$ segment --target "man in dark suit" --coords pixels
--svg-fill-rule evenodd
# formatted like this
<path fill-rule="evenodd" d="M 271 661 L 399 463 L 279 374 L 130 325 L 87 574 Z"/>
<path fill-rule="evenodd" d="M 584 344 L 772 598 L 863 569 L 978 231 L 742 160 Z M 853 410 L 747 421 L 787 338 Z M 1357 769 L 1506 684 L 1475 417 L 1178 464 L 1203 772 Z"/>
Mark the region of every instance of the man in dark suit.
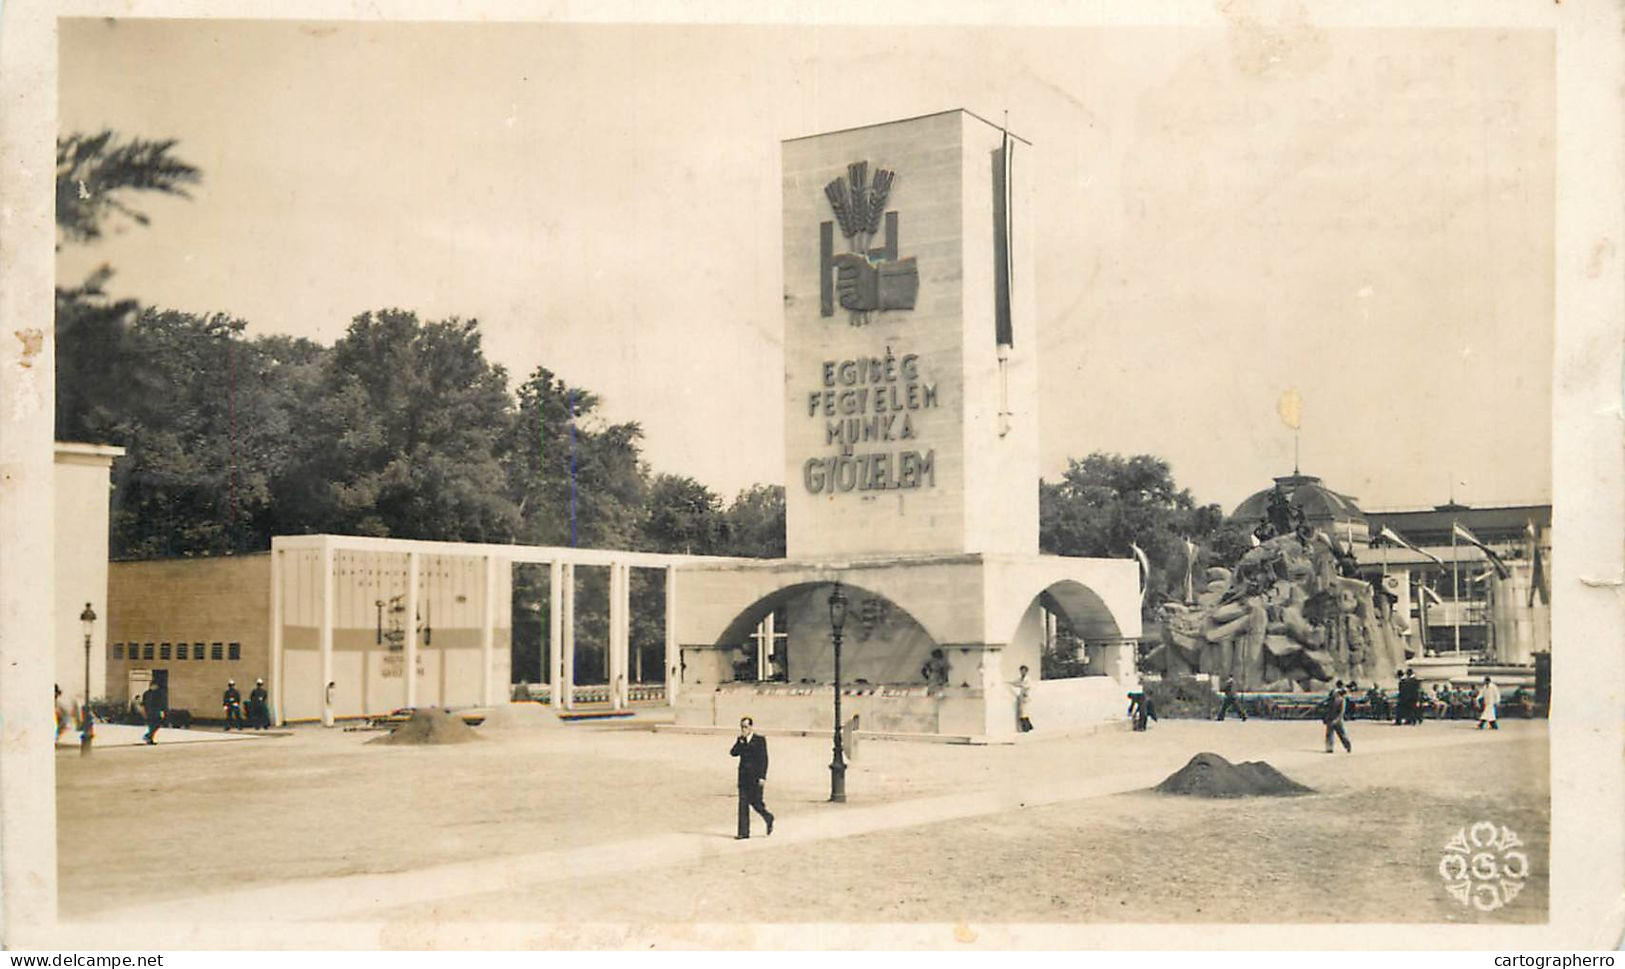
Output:
<path fill-rule="evenodd" d="M 1340 686 L 1328 693 L 1323 716 L 1325 727 L 1325 752 L 1329 754 L 1334 752 L 1333 739 L 1335 734 L 1347 752 L 1352 752 L 1352 746 L 1345 729 L 1345 720 L 1347 709 L 1347 696 L 1346 689 Z"/>
<path fill-rule="evenodd" d="M 148 729 L 143 738 L 146 744 L 151 745 L 155 744 L 155 734 L 162 724 L 166 712 L 163 695 L 164 691 L 155 682 L 143 693 L 141 701 Z"/>
<path fill-rule="evenodd" d="M 753 721 L 749 716 L 740 720 L 740 733 L 729 753 L 738 759 L 737 779 L 738 787 L 738 825 L 736 839 L 748 839 L 750 835 L 750 810 L 754 808 L 765 820 L 767 836 L 773 833 L 774 815 L 765 808 L 763 792 L 769 761 L 766 739 L 754 733 Z"/>

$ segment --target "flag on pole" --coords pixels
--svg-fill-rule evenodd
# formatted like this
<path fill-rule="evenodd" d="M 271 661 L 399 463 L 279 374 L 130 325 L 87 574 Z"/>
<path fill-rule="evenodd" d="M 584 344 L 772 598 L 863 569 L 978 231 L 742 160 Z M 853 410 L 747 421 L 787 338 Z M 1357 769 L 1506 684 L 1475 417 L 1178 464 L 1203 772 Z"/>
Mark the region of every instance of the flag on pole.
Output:
<path fill-rule="evenodd" d="M 994 197 L 995 299 L 995 331 L 996 345 L 1000 347 L 1013 347 L 1013 335 L 1011 299 L 1013 269 L 1012 256 L 1013 219 L 1011 210 L 1013 197 L 1012 186 L 1014 146 L 1007 126 L 1004 130 L 997 166 L 994 173 L 995 189 Z"/>
<path fill-rule="evenodd" d="M 1384 525 L 1380 528 L 1379 539 L 1397 546 L 1409 549 L 1431 560 L 1442 568 L 1444 564 L 1442 560 L 1409 542 L 1388 526 Z"/>
<path fill-rule="evenodd" d="M 1135 543 L 1131 543 L 1131 548 L 1138 561 L 1141 572 L 1140 591 L 1143 600 L 1147 592 L 1150 569 L 1150 563 L 1144 551 Z"/>
<path fill-rule="evenodd" d="M 1510 571 L 1495 552 L 1468 529 L 1458 522 L 1453 522 L 1453 531 L 1455 536 L 1481 550 L 1494 568 L 1496 573 L 1500 578 L 1505 579 L 1510 575 Z"/>
<path fill-rule="evenodd" d="M 1186 602 L 1194 602 L 1194 595 L 1193 572 L 1198 550 L 1196 545 L 1187 538 L 1183 539 L 1186 551 Z"/>
<path fill-rule="evenodd" d="M 1527 606 L 1532 608 L 1538 594 L 1542 604 L 1550 605 L 1550 592 L 1547 582 L 1540 547 L 1538 531 L 1531 519 L 1526 528 L 1531 551 L 1532 567 Z"/>

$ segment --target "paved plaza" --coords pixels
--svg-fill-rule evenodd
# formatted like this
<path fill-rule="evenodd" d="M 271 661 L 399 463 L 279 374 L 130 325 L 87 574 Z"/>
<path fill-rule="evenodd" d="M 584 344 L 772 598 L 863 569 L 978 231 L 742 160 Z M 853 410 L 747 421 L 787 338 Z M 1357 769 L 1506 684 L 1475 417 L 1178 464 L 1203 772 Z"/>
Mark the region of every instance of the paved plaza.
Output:
<path fill-rule="evenodd" d="M 1544 721 L 1513 721 L 1494 734 L 1454 720 L 1404 728 L 1359 720 L 1350 726 L 1356 753 L 1327 756 L 1318 723 L 1261 721 L 1166 721 L 1141 734 L 1115 729 L 987 746 L 870 740 L 861 743 L 848 775 L 849 803 L 827 804 L 829 741 L 823 737 L 774 736 L 766 802 L 779 818 L 774 835 L 736 843 L 731 737 L 649 730 L 645 724 L 580 724 L 495 734 L 480 743 L 437 747 L 368 746 L 375 734 L 306 727 L 229 744 L 189 743 L 57 755 L 61 912 L 64 923 L 304 921 L 777 922 L 1152 922 L 1293 921 L 1545 921 L 1549 809 L 1547 735 Z M 1523 892 L 1498 912 L 1479 913 L 1449 897 L 1437 871 L 1442 850 L 1459 829 L 1485 819 L 1516 830 L 1528 848 L 1532 868 Z M 1202 750 L 1236 761 L 1262 759 L 1319 792 L 1307 797 L 1234 801 L 1167 797 L 1146 791 Z"/>

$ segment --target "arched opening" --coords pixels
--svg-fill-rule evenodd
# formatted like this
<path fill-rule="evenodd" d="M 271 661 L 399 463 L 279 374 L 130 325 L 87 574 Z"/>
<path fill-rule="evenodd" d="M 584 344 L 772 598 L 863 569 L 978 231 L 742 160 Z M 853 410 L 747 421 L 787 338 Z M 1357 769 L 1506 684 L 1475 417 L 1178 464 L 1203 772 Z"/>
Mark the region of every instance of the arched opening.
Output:
<path fill-rule="evenodd" d="M 1116 620 L 1102 598 L 1086 586 L 1071 579 L 1049 585 L 1034 597 L 1020 619 L 1007 647 L 1007 669 L 1013 671 L 1028 665 L 1033 679 L 1068 679 L 1086 676 L 1120 676 L 1125 672 L 1122 654 L 1124 640 Z"/>
<path fill-rule="evenodd" d="M 685 647 L 685 666 L 693 672 L 693 683 L 782 682 L 790 684 L 827 684 L 833 681 L 834 661 L 828 600 L 834 583 L 806 582 L 787 586 L 764 596 L 739 613 L 709 647 Z M 908 611 L 884 595 L 854 585 L 842 583 L 849 604 L 843 633 L 842 680 L 847 685 L 925 683 L 923 668 L 938 642 Z"/>

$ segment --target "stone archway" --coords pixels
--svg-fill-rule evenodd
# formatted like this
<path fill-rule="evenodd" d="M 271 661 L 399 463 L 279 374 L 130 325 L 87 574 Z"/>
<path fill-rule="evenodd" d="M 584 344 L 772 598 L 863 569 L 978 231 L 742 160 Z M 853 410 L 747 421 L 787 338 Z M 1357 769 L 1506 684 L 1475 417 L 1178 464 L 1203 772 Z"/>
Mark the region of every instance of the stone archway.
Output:
<path fill-rule="evenodd" d="M 849 583 L 841 583 L 850 603 L 843 635 L 843 684 L 871 684 L 924 683 L 920 671 L 938 641 L 908 610 L 884 594 Z M 789 584 L 755 600 L 732 619 L 710 647 L 724 652 L 741 648 L 769 614 L 782 614 L 787 637 L 787 679 L 791 684 L 828 683 L 833 680 L 833 650 L 827 601 L 834 582 L 810 581 Z M 720 682 L 727 672 L 728 659 L 720 658 L 714 672 Z"/>

